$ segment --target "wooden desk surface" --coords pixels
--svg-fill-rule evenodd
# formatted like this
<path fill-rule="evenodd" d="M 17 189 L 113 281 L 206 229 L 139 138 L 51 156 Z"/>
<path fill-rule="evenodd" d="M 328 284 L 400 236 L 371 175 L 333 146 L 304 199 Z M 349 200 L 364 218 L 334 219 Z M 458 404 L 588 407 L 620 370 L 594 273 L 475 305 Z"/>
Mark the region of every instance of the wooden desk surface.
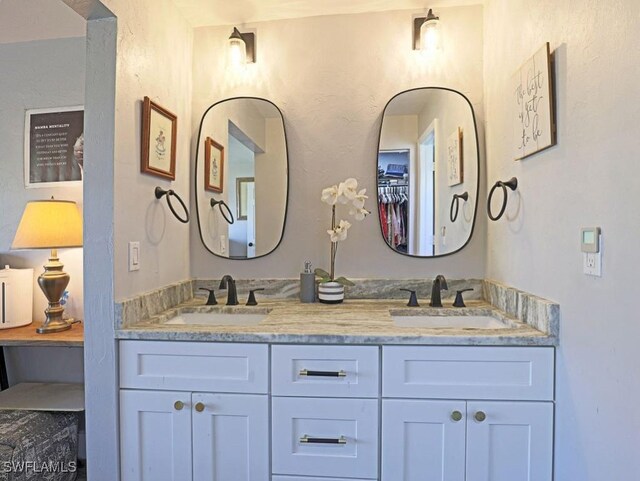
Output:
<path fill-rule="evenodd" d="M 0 346 L 65 346 L 74 347 L 72 346 L 82 347 L 84 342 L 83 322 L 73 324 L 71 329 L 66 331 L 48 334 L 38 334 L 35 328 L 41 324 L 37 322 L 33 322 L 32 324 L 22 327 L 0 330 Z"/>

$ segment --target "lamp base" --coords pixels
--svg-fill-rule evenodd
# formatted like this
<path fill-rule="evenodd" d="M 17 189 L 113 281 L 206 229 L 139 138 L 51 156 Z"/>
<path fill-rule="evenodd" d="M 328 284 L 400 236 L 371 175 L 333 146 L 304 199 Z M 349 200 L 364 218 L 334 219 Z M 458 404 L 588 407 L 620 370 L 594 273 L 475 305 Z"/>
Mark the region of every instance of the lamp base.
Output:
<path fill-rule="evenodd" d="M 40 334 L 45 334 L 64 331 L 71 328 L 71 324 L 67 320 L 63 318 L 64 307 L 61 305 L 60 300 L 70 280 L 70 276 L 63 271 L 63 265 L 58 258 L 56 249 L 52 249 L 48 263 L 44 267 L 45 271 L 38 277 L 38 284 L 45 295 L 49 303 L 48 307 L 45 311 L 46 319 L 41 327 L 36 328 L 36 332 Z"/>
<path fill-rule="evenodd" d="M 52 322 L 48 323 L 45 321 L 42 326 L 36 328 L 36 332 L 40 334 L 46 334 L 65 331 L 71 329 L 74 319 L 62 319 L 61 322 Z"/>

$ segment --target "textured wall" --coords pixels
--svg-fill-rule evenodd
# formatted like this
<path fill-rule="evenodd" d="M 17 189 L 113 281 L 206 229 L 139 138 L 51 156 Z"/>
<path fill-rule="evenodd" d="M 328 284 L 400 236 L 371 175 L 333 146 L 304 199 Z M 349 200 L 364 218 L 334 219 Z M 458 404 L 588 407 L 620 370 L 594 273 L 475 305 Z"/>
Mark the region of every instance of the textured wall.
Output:
<path fill-rule="evenodd" d="M 115 1 L 105 2 L 118 18 L 118 50 L 116 70 L 117 107 L 116 114 L 115 186 L 114 268 L 115 296 L 117 300 L 189 278 L 189 227 L 178 222 L 170 212 L 164 199 L 159 203 L 153 195 L 155 186 L 174 189 L 188 204 L 190 192 L 190 178 L 191 62 L 192 30 L 168 0 L 157 2 L 148 0 L 131 2 Z M 142 99 L 147 96 L 178 116 L 176 180 L 172 182 L 140 172 L 141 130 Z M 128 273 L 128 241 L 140 241 L 141 267 L 139 271 Z"/>
<path fill-rule="evenodd" d="M 490 224 L 488 240 L 488 277 L 559 302 L 562 314 L 557 373 L 556 479 L 588 481 L 637 479 L 640 468 L 637 448 L 640 444 L 640 414 L 633 401 L 640 398 L 640 379 L 638 375 L 640 326 L 634 301 L 640 292 L 637 281 L 639 227 L 636 195 L 640 190 L 640 166 L 636 155 L 640 151 L 638 85 L 640 74 L 640 4 L 635 0 L 613 0 L 597 4 L 587 0 L 560 2 L 549 0 L 490 0 L 485 8 L 485 89 L 487 128 L 488 183 L 515 175 L 519 178 L 519 196 L 511 195 L 510 219 Z M 512 162 L 509 86 L 509 77 L 547 40 L 555 54 L 558 132 L 558 146 L 520 162 Z M 579 228 L 598 224 L 603 229 L 603 278 L 593 278 L 582 275 Z"/>
<path fill-rule="evenodd" d="M 290 166 L 290 203 L 284 239 L 278 250 L 263 259 L 247 261 L 231 261 L 212 257 L 203 247 L 193 225 L 191 240 L 191 272 L 194 277 L 216 277 L 228 272 L 238 277 L 290 277 L 298 275 L 305 259 L 310 259 L 315 266 L 327 268 L 329 244 L 326 230 L 330 221 L 330 210 L 319 201 L 321 188 L 355 176 L 372 196 L 375 192 L 377 139 L 383 108 L 391 97 L 402 90 L 424 86 L 448 86 L 462 91 L 473 103 L 479 118 L 483 119 L 482 50 L 482 7 L 442 8 L 439 12 L 443 21 L 444 53 L 436 62 L 430 62 L 411 47 L 412 11 L 317 17 L 259 23 L 247 26 L 256 29 L 258 61 L 241 72 L 225 68 L 225 46 L 231 28 L 197 28 L 194 36 L 193 123 L 195 138 L 200 116 L 208 105 L 224 98 L 242 95 L 262 96 L 276 103 L 283 111 L 289 144 Z M 465 250 L 455 256 L 437 260 L 416 260 L 393 253 L 381 238 L 377 217 L 372 216 L 352 228 L 349 240 L 340 247 L 337 264 L 338 274 L 354 277 L 429 277 L 438 273 L 454 277 L 483 277 L 484 271 L 483 220 L 480 220 L 479 234 Z M 369 209 L 376 208 L 373 196 L 368 203 Z"/>

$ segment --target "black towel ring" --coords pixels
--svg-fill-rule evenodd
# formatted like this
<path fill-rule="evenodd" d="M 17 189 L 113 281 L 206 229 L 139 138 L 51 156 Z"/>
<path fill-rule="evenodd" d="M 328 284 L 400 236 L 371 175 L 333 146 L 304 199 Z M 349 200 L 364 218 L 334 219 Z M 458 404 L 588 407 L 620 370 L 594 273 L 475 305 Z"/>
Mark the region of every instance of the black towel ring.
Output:
<path fill-rule="evenodd" d="M 456 221 L 458 216 L 459 210 L 459 205 L 460 199 L 463 199 L 465 202 L 468 201 L 469 195 L 467 191 L 462 194 L 454 194 L 452 200 L 450 208 L 450 220 L 452 223 Z M 455 212 L 454 210 L 455 207 Z"/>
<path fill-rule="evenodd" d="M 510 180 L 505 182 L 501 181 L 497 181 L 491 189 L 489 195 L 487 205 L 487 212 L 489 217 L 492 221 L 496 221 L 500 219 L 503 215 L 506 209 L 508 200 L 507 187 L 513 191 L 515 191 L 518 185 L 518 181 L 516 177 L 512 177 Z M 503 200 L 501 208 L 497 216 L 493 216 L 491 210 L 491 203 L 493 195 L 495 191 L 499 187 L 501 187 L 503 192 Z"/>
<path fill-rule="evenodd" d="M 217 204 L 221 214 L 228 224 L 231 225 L 235 222 L 233 214 L 231 210 L 224 200 L 216 200 L 212 197 L 210 203 L 213 209 Z M 228 217 L 222 209 L 222 206 L 224 206 L 229 215 Z"/>
<path fill-rule="evenodd" d="M 181 198 L 177 193 L 171 189 L 165 190 L 160 187 L 155 187 L 155 196 L 158 200 L 165 196 L 167 201 L 168 206 L 173 215 L 182 223 L 188 223 L 190 218 L 188 210 L 185 204 Z M 179 202 L 184 210 L 185 216 L 184 218 L 180 217 L 173 207 L 171 200 L 171 196 L 176 197 Z"/>

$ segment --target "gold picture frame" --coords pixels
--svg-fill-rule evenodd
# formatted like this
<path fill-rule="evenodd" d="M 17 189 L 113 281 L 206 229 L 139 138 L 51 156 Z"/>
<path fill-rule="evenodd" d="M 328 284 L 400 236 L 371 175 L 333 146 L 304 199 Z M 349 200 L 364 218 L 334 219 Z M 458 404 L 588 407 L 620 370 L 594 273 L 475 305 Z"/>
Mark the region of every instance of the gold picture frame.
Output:
<path fill-rule="evenodd" d="M 239 220 L 247 220 L 247 185 L 255 182 L 255 177 L 240 177 L 236 179 L 236 193 L 237 213 L 236 218 Z"/>
<path fill-rule="evenodd" d="M 143 101 L 142 122 L 141 172 L 161 177 L 170 180 L 175 180 L 176 154 L 177 130 L 177 116 L 163 107 L 150 100 L 150 98 L 145 96 Z"/>
<path fill-rule="evenodd" d="M 207 137 L 205 141 L 205 174 L 204 178 L 205 182 L 205 190 L 218 193 L 223 193 L 224 187 L 224 166 L 225 162 L 224 157 L 224 146 L 214 140 L 210 137 Z"/>

